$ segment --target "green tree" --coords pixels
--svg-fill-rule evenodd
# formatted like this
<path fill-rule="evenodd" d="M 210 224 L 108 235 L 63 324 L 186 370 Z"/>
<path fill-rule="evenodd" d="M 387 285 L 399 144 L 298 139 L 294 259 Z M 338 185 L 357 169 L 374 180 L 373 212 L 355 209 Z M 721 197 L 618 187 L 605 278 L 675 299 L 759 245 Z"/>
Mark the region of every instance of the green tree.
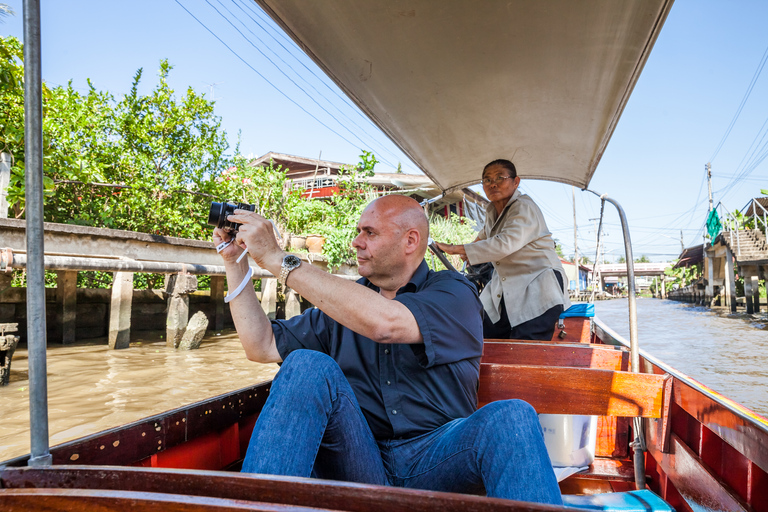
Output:
<path fill-rule="evenodd" d="M 641 255 L 641 257 L 637 258 L 634 259 L 634 262 L 637 263 L 649 263 L 650 261 L 650 259 L 645 255 Z"/>

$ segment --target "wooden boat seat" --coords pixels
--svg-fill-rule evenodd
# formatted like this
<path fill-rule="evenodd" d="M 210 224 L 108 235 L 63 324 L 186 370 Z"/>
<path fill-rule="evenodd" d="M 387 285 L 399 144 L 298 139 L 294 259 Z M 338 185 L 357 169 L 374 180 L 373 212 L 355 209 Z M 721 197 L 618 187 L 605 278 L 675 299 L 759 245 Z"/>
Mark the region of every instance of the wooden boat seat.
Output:
<path fill-rule="evenodd" d="M 591 317 L 569 317 L 561 320 L 564 323 L 562 328 L 556 325 L 554 334 L 551 341 L 557 341 L 583 343 L 591 343 L 592 339 L 591 324 Z"/>
<path fill-rule="evenodd" d="M 627 371 L 629 366 L 629 352 L 621 348 L 608 345 L 596 344 L 567 343 L 540 343 L 520 341 L 514 342 L 485 340 L 482 359 L 482 363 L 513 364 L 522 364 L 542 366 L 558 366 L 596 368 L 619 371 Z"/>
<path fill-rule="evenodd" d="M 533 406 L 538 413 L 553 414 L 571 414 L 604 416 L 661 418 L 664 383 L 664 375 L 643 374 L 592 368 L 586 368 L 490 363 L 481 363 L 478 397 L 479 406 L 498 400 L 515 398 L 524 400 Z"/>

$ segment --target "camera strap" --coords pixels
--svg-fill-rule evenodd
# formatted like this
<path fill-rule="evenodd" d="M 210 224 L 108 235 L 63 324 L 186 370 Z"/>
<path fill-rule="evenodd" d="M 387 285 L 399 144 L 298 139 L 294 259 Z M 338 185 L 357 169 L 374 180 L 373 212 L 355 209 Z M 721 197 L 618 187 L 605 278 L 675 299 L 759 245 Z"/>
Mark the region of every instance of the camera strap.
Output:
<path fill-rule="evenodd" d="M 248 273 L 246 275 L 243 280 L 237 288 L 232 292 L 227 294 L 224 298 L 224 302 L 228 303 L 238 296 L 243 290 L 250 281 L 253 275 L 253 268 L 249 267 Z"/>

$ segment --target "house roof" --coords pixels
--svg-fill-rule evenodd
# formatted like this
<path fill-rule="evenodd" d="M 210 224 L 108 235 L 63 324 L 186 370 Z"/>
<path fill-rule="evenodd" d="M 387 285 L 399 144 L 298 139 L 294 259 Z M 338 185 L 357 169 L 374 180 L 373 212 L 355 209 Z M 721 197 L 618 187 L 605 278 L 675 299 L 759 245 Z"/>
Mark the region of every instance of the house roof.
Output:
<path fill-rule="evenodd" d="M 744 215 L 749 216 L 753 215 L 753 214 L 756 209 L 756 214 L 761 217 L 768 209 L 768 197 L 758 197 L 751 201 Z M 755 202 L 759 204 L 762 208 L 755 206 Z"/>
<path fill-rule="evenodd" d="M 703 243 L 698 245 L 684 249 L 681 253 L 678 262 L 672 267 L 674 268 L 689 267 L 697 264 L 703 261 Z"/>
<path fill-rule="evenodd" d="M 319 176 L 338 175 L 341 168 L 354 168 L 355 165 L 298 156 L 274 152 L 269 152 L 264 155 L 252 160 L 247 164 L 251 167 L 266 165 L 271 161 L 275 166 L 279 165 L 287 170 L 287 178 L 296 180 L 310 178 L 315 175 Z M 413 192 L 424 198 L 433 198 L 441 195 L 441 190 L 429 177 L 419 174 L 395 173 L 376 173 L 372 176 L 365 179 L 372 186 L 393 190 Z M 447 204 L 457 203 L 465 198 L 484 207 L 488 203 L 487 199 L 469 188 L 464 188 L 450 193 L 443 202 Z"/>

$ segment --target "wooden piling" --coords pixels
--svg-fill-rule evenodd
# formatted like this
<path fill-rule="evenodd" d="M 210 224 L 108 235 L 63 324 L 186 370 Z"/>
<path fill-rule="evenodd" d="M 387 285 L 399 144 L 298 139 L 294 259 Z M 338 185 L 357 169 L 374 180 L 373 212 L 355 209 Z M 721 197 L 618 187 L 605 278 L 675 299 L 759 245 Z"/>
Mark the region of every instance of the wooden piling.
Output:
<path fill-rule="evenodd" d="M 725 246 L 725 264 L 724 279 L 726 303 L 730 308 L 731 313 L 735 313 L 737 309 L 733 260 L 733 256 L 728 246 Z"/>
<path fill-rule="evenodd" d="M 73 343 L 76 338 L 76 320 L 77 298 L 77 271 L 57 271 L 56 303 L 61 316 L 61 343 L 66 344 Z"/>
<path fill-rule="evenodd" d="M 276 319 L 277 291 L 277 280 L 274 278 L 262 278 L 262 293 L 261 304 L 262 308 L 269 319 L 272 320 Z"/>
<path fill-rule="evenodd" d="M 300 298 L 297 292 L 289 288 L 285 292 L 285 318 L 288 319 L 301 314 Z"/>
<path fill-rule="evenodd" d="M 214 331 L 222 331 L 224 327 L 224 315 L 225 307 L 224 298 L 225 276 L 211 276 L 210 285 L 210 298 L 211 302 L 214 306 Z"/>
<path fill-rule="evenodd" d="M 167 276 L 166 292 L 168 296 L 168 311 L 166 325 L 166 346 L 170 348 L 178 348 L 187 326 L 189 319 L 189 294 L 197 289 L 197 277 L 187 273 L 184 272 Z"/>
<path fill-rule="evenodd" d="M 108 341 L 110 349 L 123 349 L 129 347 L 130 339 L 130 323 L 133 291 L 133 272 L 114 272 L 113 277 L 112 295 L 110 308 Z"/>

